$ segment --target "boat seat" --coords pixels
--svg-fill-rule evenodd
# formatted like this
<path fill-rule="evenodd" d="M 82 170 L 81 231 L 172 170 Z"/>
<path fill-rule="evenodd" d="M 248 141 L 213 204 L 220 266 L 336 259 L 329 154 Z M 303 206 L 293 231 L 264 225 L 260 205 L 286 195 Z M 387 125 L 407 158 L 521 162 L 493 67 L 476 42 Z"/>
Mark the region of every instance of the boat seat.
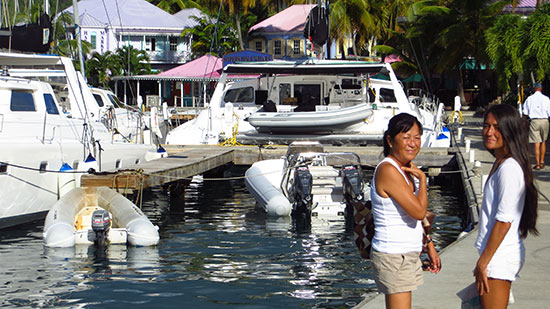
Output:
<path fill-rule="evenodd" d="M 312 188 L 312 194 L 315 195 L 343 195 L 343 191 L 342 187 L 326 186 L 315 186 L 315 184 Z"/>
<path fill-rule="evenodd" d="M 338 177 L 340 172 L 331 166 L 309 166 L 309 170 L 311 174 L 314 178 L 317 177 Z"/>

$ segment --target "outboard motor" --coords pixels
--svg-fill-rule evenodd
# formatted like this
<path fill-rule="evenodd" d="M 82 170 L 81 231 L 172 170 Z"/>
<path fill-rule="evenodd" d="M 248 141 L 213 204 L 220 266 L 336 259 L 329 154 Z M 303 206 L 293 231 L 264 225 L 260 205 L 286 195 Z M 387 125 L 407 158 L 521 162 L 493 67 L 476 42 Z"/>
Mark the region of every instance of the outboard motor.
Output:
<path fill-rule="evenodd" d="M 95 210 L 92 215 L 92 229 L 95 233 L 95 244 L 99 246 L 104 246 L 106 242 L 108 233 L 111 223 L 110 214 L 105 210 L 101 209 L 99 210 Z"/>
<path fill-rule="evenodd" d="M 352 165 L 344 165 L 341 171 L 342 175 L 343 189 L 344 196 L 346 203 L 346 217 L 349 221 L 353 216 L 350 214 L 354 214 L 360 209 L 364 209 L 366 201 L 362 191 L 363 187 L 362 179 L 356 166 Z"/>
<path fill-rule="evenodd" d="M 296 214 L 304 214 L 309 219 L 311 215 L 312 205 L 312 196 L 311 192 L 313 179 L 308 167 L 305 166 L 296 168 L 294 183 L 294 205 L 293 212 Z"/>
<path fill-rule="evenodd" d="M 343 182 L 343 186 L 344 194 L 352 200 L 357 201 L 362 201 L 364 198 L 362 191 L 362 182 L 361 178 L 357 169 L 354 165 L 346 165 L 342 167 Z"/>

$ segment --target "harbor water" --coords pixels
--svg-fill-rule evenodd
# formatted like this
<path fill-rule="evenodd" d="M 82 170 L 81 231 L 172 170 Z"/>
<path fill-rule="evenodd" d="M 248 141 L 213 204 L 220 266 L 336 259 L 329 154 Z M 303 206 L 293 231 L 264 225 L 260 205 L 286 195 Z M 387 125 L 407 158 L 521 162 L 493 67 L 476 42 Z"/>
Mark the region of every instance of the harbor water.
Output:
<path fill-rule="evenodd" d="M 360 303 L 366 296 L 376 292 L 369 261 L 361 259 L 353 241 L 352 227 L 343 220 L 330 221 L 314 219 L 310 225 L 287 218 L 270 218 L 256 208 L 254 198 L 247 192 L 243 179 L 213 180 L 205 179 L 192 182 L 181 199 L 169 203 L 168 193 L 159 188 L 145 191 L 143 210 L 160 229 L 161 242 L 155 247 L 110 246 L 100 249 L 90 246 L 70 248 L 45 248 L 42 243 L 42 222 L 5 230 L 0 235 L 0 307 L 71 307 L 102 308 L 126 306 L 152 307 L 225 308 L 348 308 Z M 441 249 L 456 239 L 463 227 L 463 197 L 457 186 L 447 184 L 443 186 L 436 183 L 431 185 L 429 190 L 430 208 L 437 216 L 431 232 L 437 248 Z M 231 169 L 226 177 L 244 175 L 244 167 Z"/>

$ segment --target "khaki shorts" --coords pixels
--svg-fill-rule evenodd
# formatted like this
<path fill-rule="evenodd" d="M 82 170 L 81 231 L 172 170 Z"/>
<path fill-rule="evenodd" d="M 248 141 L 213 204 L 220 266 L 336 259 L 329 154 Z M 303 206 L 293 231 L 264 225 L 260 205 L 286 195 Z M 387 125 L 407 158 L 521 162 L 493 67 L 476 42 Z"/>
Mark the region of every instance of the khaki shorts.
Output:
<path fill-rule="evenodd" d="M 548 119 L 533 119 L 530 121 L 529 138 L 529 142 L 532 143 L 538 143 L 545 142 L 548 136 L 550 125 Z"/>
<path fill-rule="evenodd" d="M 374 278 L 379 291 L 385 295 L 413 291 L 423 283 L 423 277 L 421 263 L 419 256 L 421 252 L 412 252 L 401 254 L 382 253 L 371 249 L 371 259 L 373 267 Z"/>

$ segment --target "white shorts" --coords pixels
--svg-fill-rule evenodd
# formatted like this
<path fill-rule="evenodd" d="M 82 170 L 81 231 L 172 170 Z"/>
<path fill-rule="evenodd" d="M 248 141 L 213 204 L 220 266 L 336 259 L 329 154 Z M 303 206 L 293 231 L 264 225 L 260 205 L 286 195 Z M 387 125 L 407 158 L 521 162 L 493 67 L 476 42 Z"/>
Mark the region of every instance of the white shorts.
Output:
<path fill-rule="evenodd" d="M 520 261 L 516 260 L 511 260 L 499 259 L 497 260 L 492 260 L 488 265 L 487 270 L 487 274 L 489 278 L 504 280 L 511 281 L 515 281 L 516 278 L 519 277 L 519 273 L 524 263 L 524 258 Z"/>

